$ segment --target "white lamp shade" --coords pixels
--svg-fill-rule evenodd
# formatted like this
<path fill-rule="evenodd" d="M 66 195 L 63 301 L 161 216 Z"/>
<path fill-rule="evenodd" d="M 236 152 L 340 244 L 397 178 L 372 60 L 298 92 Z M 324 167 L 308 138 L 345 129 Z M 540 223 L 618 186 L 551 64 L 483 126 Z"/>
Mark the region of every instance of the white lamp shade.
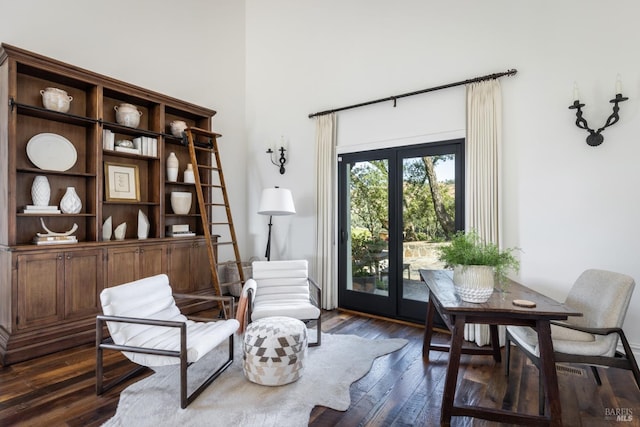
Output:
<path fill-rule="evenodd" d="M 264 215 L 270 215 L 274 216 L 283 215 L 290 215 L 296 213 L 291 191 L 283 188 L 276 187 L 274 188 L 269 188 L 263 189 L 261 196 L 258 213 Z"/>

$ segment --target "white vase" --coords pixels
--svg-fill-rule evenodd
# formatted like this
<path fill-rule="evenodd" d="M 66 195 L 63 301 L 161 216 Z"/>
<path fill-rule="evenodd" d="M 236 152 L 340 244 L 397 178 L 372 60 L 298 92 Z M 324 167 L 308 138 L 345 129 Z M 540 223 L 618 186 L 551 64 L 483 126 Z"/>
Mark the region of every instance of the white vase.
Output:
<path fill-rule="evenodd" d="M 183 179 L 185 183 L 195 183 L 195 178 L 193 168 L 191 163 L 188 163 L 186 168 L 183 174 Z"/>
<path fill-rule="evenodd" d="M 139 210 L 138 215 L 138 239 L 147 239 L 149 234 L 150 225 L 149 221 L 147 217 L 142 211 L 143 210 Z"/>
<path fill-rule="evenodd" d="M 102 228 L 102 233 L 103 241 L 108 241 L 111 239 L 112 235 L 112 218 L 110 215 L 104 222 Z"/>
<path fill-rule="evenodd" d="M 82 203 L 80 198 L 77 194 L 74 187 L 67 187 L 66 191 L 60 202 L 60 209 L 63 213 L 72 214 L 76 214 L 80 212 L 82 208 Z"/>
<path fill-rule="evenodd" d="M 48 206 L 50 199 L 50 186 L 46 176 L 37 175 L 34 179 L 31 189 L 31 193 L 33 204 L 36 206 Z"/>
<path fill-rule="evenodd" d="M 188 192 L 171 192 L 170 199 L 172 209 L 175 214 L 184 215 L 189 214 L 191 209 L 192 199 L 192 193 Z"/>
<path fill-rule="evenodd" d="M 179 165 L 179 161 L 174 152 L 171 152 L 168 157 L 166 162 L 167 176 L 167 181 L 172 182 L 176 182 L 177 180 Z"/>
<path fill-rule="evenodd" d="M 123 240 L 125 239 L 127 226 L 126 222 L 123 222 L 115 228 L 114 233 L 115 239 L 118 240 Z"/>

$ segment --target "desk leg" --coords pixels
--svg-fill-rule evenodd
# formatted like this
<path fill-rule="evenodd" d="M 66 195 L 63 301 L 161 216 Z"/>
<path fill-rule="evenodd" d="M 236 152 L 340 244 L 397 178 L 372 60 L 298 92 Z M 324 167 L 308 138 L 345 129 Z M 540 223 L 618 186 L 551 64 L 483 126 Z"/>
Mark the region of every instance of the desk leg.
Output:
<path fill-rule="evenodd" d="M 428 362 L 431 342 L 432 337 L 433 333 L 433 322 L 435 307 L 430 296 L 429 299 L 426 314 L 425 325 L 425 329 L 423 341 L 422 356 Z"/>
<path fill-rule="evenodd" d="M 498 325 L 489 325 L 490 331 L 490 338 L 493 351 L 493 357 L 496 363 L 501 363 L 501 356 L 499 338 L 498 329 Z"/>
<path fill-rule="evenodd" d="M 540 351 L 540 368 L 543 378 L 547 403 L 546 410 L 550 415 L 550 426 L 562 426 L 562 418 L 557 376 L 551 336 L 550 324 L 548 320 L 537 320 L 536 326 Z"/>
<path fill-rule="evenodd" d="M 464 329 L 466 318 L 462 315 L 456 316 L 453 330 L 451 338 L 451 343 L 443 396 L 441 411 L 441 425 L 450 425 L 454 401 L 461 354 L 464 337 Z"/>

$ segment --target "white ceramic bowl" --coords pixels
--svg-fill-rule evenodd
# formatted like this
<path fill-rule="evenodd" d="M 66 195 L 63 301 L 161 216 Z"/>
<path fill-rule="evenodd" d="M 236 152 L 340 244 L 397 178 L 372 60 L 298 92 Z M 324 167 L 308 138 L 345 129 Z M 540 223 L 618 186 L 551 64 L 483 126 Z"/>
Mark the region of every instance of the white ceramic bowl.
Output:
<path fill-rule="evenodd" d="M 188 214 L 191 210 L 192 196 L 192 192 L 171 192 L 170 198 L 172 209 L 175 214 L 184 215 Z"/>
<path fill-rule="evenodd" d="M 61 89 L 50 87 L 43 90 L 39 90 L 42 96 L 43 106 L 47 109 L 60 112 L 67 112 L 70 107 L 70 103 L 73 98 L 67 94 L 67 92 Z"/>
<path fill-rule="evenodd" d="M 118 106 L 114 106 L 114 110 L 116 111 L 116 121 L 117 123 L 128 127 L 137 128 L 139 124 L 142 113 L 133 104 L 123 103 Z"/>

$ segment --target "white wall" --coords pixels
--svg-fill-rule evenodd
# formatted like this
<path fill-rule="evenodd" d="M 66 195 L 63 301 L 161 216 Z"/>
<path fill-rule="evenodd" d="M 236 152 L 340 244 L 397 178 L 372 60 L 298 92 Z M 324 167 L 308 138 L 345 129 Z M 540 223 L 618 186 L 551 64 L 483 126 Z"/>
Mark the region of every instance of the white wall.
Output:
<path fill-rule="evenodd" d="M 196 0 L 166 1 L 144 0 L 116 0 L 88 3 L 81 0 L 33 0 L 15 1 L 1 0 L 0 5 L 0 41 L 146 88 L 216 110 L 217 114 L 213 119 L 213 129 L 224 136 L 219 140 L 222 154 L 225 175 L 235 222 L 242 225 L 246 222 L 245 205 L 246 170 L 243 166 L 246 153 L 244 76 L 245 58 L 244 2 L 217 0 Z M 238 233 L 242 248 L 246 247 L 244 227 L 239 227 Z"/>
<path fill-rule="evenodd" d="M 580 271 L 593 267 L 622 271 L 640 280 L 638 256 L 640 202 L 637 190 L 640 180 L 635 166 L 640 154 L 639 130 L 640 58 L 637 54 L 637 23 L 640 7 L 634 0 L 624 0 L 611 4 L 595 0 L 518 2 L 499 0 L 442 2 L 431 0 L 360 0 L 342 1 L 246 0 L 247 55 L 248 207 L 249 231 L 254 238 L 253 254 L 261 254 L 266 235 L 266 219 L 254 214 L 261 187 L 276 185 L 292 188 L 299 214 L 274 224 L 277 257 L 314 257 L 314 122 L 306 117 L 309 113 L 514 68 L 520 70 L 516 76 L 501 79 L 504 103 L 504 204 L 505 244 L 523 248 L 520 279 L 526 284 L 562 300 Z M 362 148 L 376 146 L 377 137 L 369 128 L 378 128 L 379 112 L 386 108 L 386 119 L 395 124 L 400 120 L 430 122 L 425 130 L 408 127 L 409 131 L 430 134 L 457 131 L 458 125 L 431 108 L 435 95 L 420 95 L 427 113 L 421 118 L 408 101 L 399 100 L 396 110 L 390 104 L 338 115 L 338 128 L 353 123 L 352 118 L 371 114 L 370 126 L 347 132 Z M 622 74 L 623 93 L 631 99 L 621 105 L 621 122 L 604 131 L 605 144 L 594 148 L 585 143 L 586 132 L 575 127 L 575 113 L 569 109 L 574 81 L 578 82 L 587 120 L 592 127 L 600 127 L 610 113 L 616 74 Z M 291 163 L 282 177 L 263 154 L 269 141 L 284 133 L 290 140 Z M 633 297 L 625 328 L 633 344 L 640 345 L 640 290 Z M 436 96 L 452 96 L 463 103 L 460 92 L 451 89 Z"/>

